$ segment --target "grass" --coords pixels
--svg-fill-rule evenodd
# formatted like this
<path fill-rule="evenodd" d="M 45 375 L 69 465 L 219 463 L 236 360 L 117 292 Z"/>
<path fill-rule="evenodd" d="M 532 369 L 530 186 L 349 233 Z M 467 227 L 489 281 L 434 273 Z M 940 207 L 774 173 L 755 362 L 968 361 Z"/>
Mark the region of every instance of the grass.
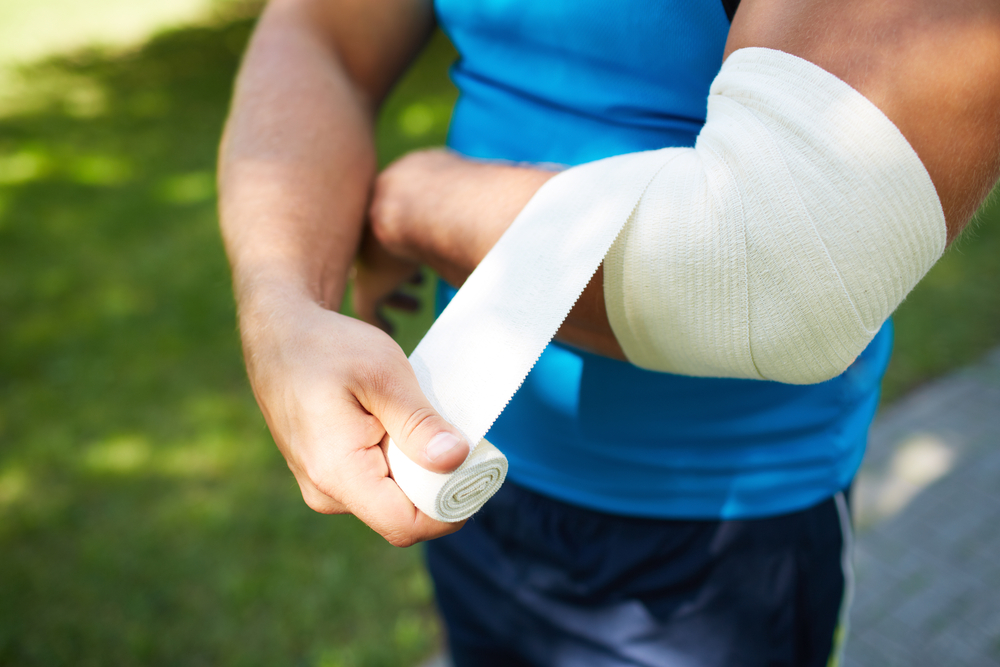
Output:
<path fill-rule="evenodd" d="M 26 110 L 0 119 L 0 665 L 403 665 L 415 663 L 437 646 L 437 632 L 419 550 L 397 550 L 352 517 L 324 517 L 307 510 L 263 423 L 246 383 L 235 328 L 227 266 L 217 232 L 213 170 L 215 150 L 237 61 L 253 23 L 252 17 L 238 16 L 200 27 L 174 30 L 128 52 L 89 51 L 32 66 Z M 434 77 L 418 72 L 389 105 L 379 131 L 384 159 L 422 143 L 442 143 L 453 92 L 441 73 L 452 54 L 440 39 L 429 54 Z M 426 316 L 403 327 L 403 344 L 413 347 Z"/>
<path fill-rule="evenodd" d="M 974 220 L 894 314 L 896 333 L 894 355 L 883 384 L 883 400 L 890 402 L 921 383 L 959 367 L 972 363 L 1000 342 L 1000 208 L 1000 187 L 989 198 Z"/>
<path fill-rule="evenodd" d="M 265 428 L 243 375 L 227 269 L 216 227 L 213 172 L 215 149 L 235 68 L 254 20 L 250 15 L 232 14 L 201 26 L 172 30 L 127 51 L 90 50 L 33 65 L 17 108 L 0 119 L 0 665 L 254 665 L 381 666 L 414 664 L 437 646 L 438 630 L 432 615 L 430 586 L 417 550 L 395 550 L 352 517 L 324 517 L 308 511 Z M 976 229 L 961 240 L 899 311 L 897 352 L 886 386 L 887 397 L 975 358 L 1000 341 L 1000 207 L 992 206 Z M 388 104 L 378 127 L 382 163 L 409 149 L 442 142 L 454 94 L 443 73 L 454 53 L 440 37 Z M 429 313 L 400 321 L 400 342 L 411 349 L 429 320 Z"/>

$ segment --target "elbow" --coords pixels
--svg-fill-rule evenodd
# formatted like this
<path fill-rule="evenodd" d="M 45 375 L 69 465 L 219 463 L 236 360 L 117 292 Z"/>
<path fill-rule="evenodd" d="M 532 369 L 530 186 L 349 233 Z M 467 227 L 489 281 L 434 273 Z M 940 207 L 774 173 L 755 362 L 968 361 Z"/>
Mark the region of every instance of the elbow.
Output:
<path fill-rule="evenodd" d="M 763 260 L 772 266 L 768 279 L 759 278 L 768 273 L 753 266 L 757 261 L 751 257 L 747 261 L 748 277 L 741 291 L 719 287 L 726 280 L 696 280 L 686 289 L 664 290 L 646 275 L 631 278 L 620 260 L 628 235 L 606 259 L 605 300 L 613 332 L 630 362 L 648 370 L 694 376 L 762 380 L 799 385 L 818 384 L 839 376 L 851 365 L 877 333 L 889 312 L 851 298 L 840 281 L 830 276 L 802 275 L 796 280 L 774 280 L 775 267 L 783 266 L 771 257 Z M 667 280 L 674 283 L 680 264 L 667 272 Z M 871 291 L 876 291 L 878 282 L 870 282 Z"/>
<path fill-rule="evenodd" d="M 755 336 L 751 338 L 751 354 L 760 379 L 787 384 L 808 385 L 823 383 L 837 377 L 846 371 L 870 342 L 874 334 L 862 333 L 847 334 L 832 317 L 814 322 L 803 322 L 801 327 L 786 328 L 770 332 L 765 336 Z M 809 324 L 817 325 L 814 329 Z"/>
<path fill-rule="evenodd" d="M 821 278 L 802 276 L 798 281 L 785 283 L 782 288 L 764 281 L 751 280 L 748 295 L 746 339 L 754 367 L 762 379 L 789 384 L 818 384 L 832 379 L 845 372 L 872 340 L 891 311 L 884 305 L 880 308 L 851 296 L 840 281 L 831 274 Z M 866 280 L 871 293 L 880 288 L 878 280 Z"/>
<path fill-rule="evenodd" d="M 873 332 L 846 329 L 836 316 L 821 316 L 797 322 L 755 322 L 731 321 L 727 325 L 733 335 L 724 337 L 689 339 L 683 342 L 675 336 L 667 343 L 665 338 L 654 340 L 627 332 L 618 339 L 629 362 L 646 370 L 704 377 L 764 380 L 786 384 L 809 385 L 826 382 L 844 373 L 864 350 L 878 329 Z M 749 327 L 750 335 L 743 333 Z"/>

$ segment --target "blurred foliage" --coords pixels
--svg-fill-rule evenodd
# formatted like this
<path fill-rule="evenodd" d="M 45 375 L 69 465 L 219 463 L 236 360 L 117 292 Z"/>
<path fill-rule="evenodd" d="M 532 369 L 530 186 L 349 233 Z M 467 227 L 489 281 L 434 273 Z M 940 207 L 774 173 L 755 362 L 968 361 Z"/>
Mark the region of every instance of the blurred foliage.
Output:
<path fill-rule="evenodd" d="M 436 647 L 439 633 L 431 612 L 430 585 L 416 550 L 394 550 L 352 517 L 323 517 L 307 510 L 264 425 L 244 378 L 227 269 L 215 224 L 214 152 L 238 60 L 254 18 L 238 13 L 203 26 L 170 31 L 127 53 L 84 52 L 34 65 L 16 109 L 0 119 L 0 665 L 253 665 L 380 666 L 413 664 Z M 907 300 L 897 313 L 897 351 L 886 384 L 886 397 L 893 398 L 914 384 L 975 359 L 1000 341 L 1000 206 L 993 205 Z M 439 34 L 384 109 L 377 136 L 382 164 L 412 148 L 442 143 L 455 93 L 443 73 L 455 54 Z M 410 350 L 430 321 L 427 309 L 417 318 L 397 318 L 400 343 Z"/>
<path fill-rule="evenodd" d="M 987 351 L 1000 343 L 1000 187 L 997 187 L 977 214 L 974 220 L 894 314 L 895 330 L 895 345 L 893 357 L 883 384 L 883 402 L 890 402 L 919 384 L 956 368 L 973 363 Z"/>
<path fill-rule="evenodd" d="M 19 111 L 0 116 L 0 665 L 403 665 L 415 663 L 437 647 L 438 632 L 419 550 L 395 550 L 353 517 L 325 517 L 308 510 L 268 433 L 244 377 L 226 263 L 215 220 L 214 156 L 238 60 L 253 24 L 253 16 L 237 15 L 204 26 L 170 31 L 127 53 L 85 52 L 31 66 Z M 443 143 L 453 91 L 443 72 L 454 53 L 440 36 L 388 107 L 378 138 L 385 160 L 419 145 Z M 401 342 L 412 348 L 430 317 L 401 322 Z"/>

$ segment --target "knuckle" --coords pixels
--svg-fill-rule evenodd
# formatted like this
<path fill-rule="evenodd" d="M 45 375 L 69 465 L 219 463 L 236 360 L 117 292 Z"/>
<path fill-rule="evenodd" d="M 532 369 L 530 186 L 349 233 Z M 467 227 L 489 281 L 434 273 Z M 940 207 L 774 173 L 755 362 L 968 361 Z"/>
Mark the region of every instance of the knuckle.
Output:
<path fill-rule="evenodd" d="M 307 482 L 299 485 L 303 487 L 304 495 L 307 489 L 312 497 L 318 502 L 329 503 L 336 501 L 334 476 L 335 471 L 331 464 L 325 459 L 311 461 L 305 464 L 303 471 Z"/>
<path fill-rule="evenodd" d="M 403 439 L 408 439 L 430 421 L 435 420 L 437 416 L 435 411 L 430 406 L 421 406 L 412 411 L 405 421 L 403 426 L 402 435 Z"/>
<path fill-rule="evenodd" d="M 325 499 L 330 499 L 335 498 L 334 490 L 330 482 L 331 473 L 323 467 L 321 468 L 314 468 L 307 470 L 308 477 L 317 494 Z"/>
<path fill-rule="evenodd" d="M 381 422 L 373 415 L 369 413 L 365 413 L 357 416 L 356 426 L 356 430 L 360 435 L 361 440 L 367 445 L 376 443 L 382 439 L 386 432 Z"/>
<path fill-rule="evenodd" d="M 312 510 L 318 513 L 326 515 L 335 514 L 334 508 L 330 505 L 309 494 L 302 494 L 306 505 Z"/>
<path fill-rule="evenodd" d="M 339 513 L 339 506 L 331 497 L 327 496 L 317 488 L 310 487 L 309 485 L 300 483 L 300 489 L 305 504 L 312 510 L 318 513 L 327 515 Z"/>
<path fill-rule="evenodd" d="M 372 357 L 361 361 L 358 371 L 360 383 L 368 397 L 382 397 L 391 393 L 396 382 L 387 366 Z"/>
<path fill-rule="evenodd" d="M 400 395 L 404 390 L 401 373 L 408 369 L 404 368 L 395 354 L 386 354 L 373 351 L 373 353 L 360 362 L 358 372 L 361 388 L 368 400 L 374 405 L 383 405 L 388 401 Z"/>
<path fill-rule="evenodd" d="M 383 536 L 393 546 L 400 548 L 408 548 L 420 542 L 413 535 L 394 531 Z"/>

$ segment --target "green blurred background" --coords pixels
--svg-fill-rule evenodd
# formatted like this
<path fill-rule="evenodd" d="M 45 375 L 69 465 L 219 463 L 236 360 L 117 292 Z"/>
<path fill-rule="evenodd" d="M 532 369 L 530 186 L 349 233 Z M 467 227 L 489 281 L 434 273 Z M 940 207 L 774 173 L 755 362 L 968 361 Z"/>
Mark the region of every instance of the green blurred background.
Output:
<path fill-rule="evenodd" d="M 216 226 L 213 161 L 235 70 L 258 10 L 254 4 L 197 0 L 126 1 L 0 0 L 0 665 L 412 665 L 435 650 L 440 640 L 420 551 L 393 549 L 353 517 L 323 517 L 308 510 L 268 433 L 244 378 L 227 268 Z M 885 400 L 975 358 L 1000 341 L 1000 206 L 991 206 L 898 311 L 896 354 L 885 385 Z M 381 163 L 420 146 L 442 144 L 455 94 L 445 75 L 455 52 L 439 34 L 384 109 L 377 132 Z M 430 321 L 428 312 L 397 320 L 400 344 L 409 351 Z"/>

